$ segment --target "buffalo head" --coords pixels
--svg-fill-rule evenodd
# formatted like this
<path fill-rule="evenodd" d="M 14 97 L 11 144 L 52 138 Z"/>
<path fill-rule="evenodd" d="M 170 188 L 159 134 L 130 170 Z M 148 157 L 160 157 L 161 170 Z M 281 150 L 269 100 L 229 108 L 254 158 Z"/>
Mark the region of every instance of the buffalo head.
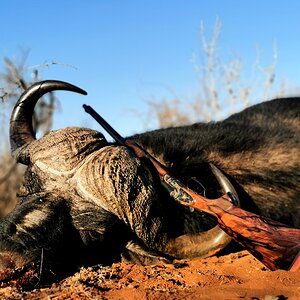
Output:
<path fill-rule="evenodd" d="M 69 128 L 53 131 L 37 140 L 32 127 L 32 114 L 36 103 L 41 96 L 50 91 L 63 90 L 86 94 L 82 89 L 61 81 L 44 81 L 31 86 L 19 99 L 12 114 L 10 126 L 10 135 L 12 154 L 18 162 L 27 165 L 24 184 L 19 191 L 20 200 L 17 208 L 0 222 L 0 268 L 11 267 L 21 268 L 34 263 L 40 269 L 50 270 L 55 273 L 81 265 L 96 263 L 109 263 L 121 259 L 142 263 L 211 255 L 223 248 L 230 242 L 230 238 L 217 226 L 213 218 L 201 212 L 193 212 L 173 201 L 160 185 L 156 174 L 147 162 L 137 159 L 130 150 L 107 142 L 100 132 L 82 128 Z M 295 211 L 299 194 L 299 100 L 294 98 L 284 100 L 280 99 L 253 107 L 233 116 L 222 122 L 165 129 L 139 135 L 132 137 L 166 166 L 181 180 L 187 184 L 201 182 L 209 196 L 214 196 L 220 192 L 220 188 L 234 191 L 233 185 L 241 199 L 241 205 L 251 210 L 295 226 L 299 226 L 299 212 Z M 230 181 L 216 168 L 211 169 L 210 165 L 216 165 L 227 175 Z"/>

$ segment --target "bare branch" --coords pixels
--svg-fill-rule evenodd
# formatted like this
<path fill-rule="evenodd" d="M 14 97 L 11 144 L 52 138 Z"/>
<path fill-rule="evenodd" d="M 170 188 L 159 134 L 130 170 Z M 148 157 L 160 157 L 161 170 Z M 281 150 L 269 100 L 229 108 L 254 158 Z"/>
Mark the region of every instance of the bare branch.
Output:
<path fill-rule="evenodd" d="M 250 105 L 267 99 L 271 97 L 282 96 L 286 94 L 286 85 L 276 83 L 277 49 L 276 42 L 273 43 L 273 55 L 271 64 L 266 66 L 261 65 L 259 49 L 257 47 L 256 60 L 249 73 L 242 61 L 239 57 L 234 57 L 225 62 L 220 59 L 218 49 L 218 45 L 222 27 L 219 19 L 217 19 L 214 26 L 211 36 L 208 37 L 202 21 L 200 25 L 200 32 L 201 48 L 200 55 L 202 59 L 200 63 L 198 61 L 198 56 L 194 51 L 190 60 L 194 69 L 199 77 L 199 88 L 198 95 L 191 101 L 177 97 L 158 101 L 152 100 L 147 102 L 150 112 L 157 120 L 160 127 L 164 127 L 170 125 L 180 125 L 198 121 L 209 121 L 223 118 L 227 115 L 242 109 Z"/>
<path fill-rule="evenodd" d="M 69 64 L 67 64 L 55 61 L 50 61 L 52 62 L 46 62 L 42 64 L 32 65 L 34 66 L 29 67 L 29 69 L 33 69 L 36 70 L 34 69 L 44 68 L 48 68 L 54 65 L 58 65 L 66 67 L 71 68 L 77 71 L 79 70 L 76 66 Z"/>

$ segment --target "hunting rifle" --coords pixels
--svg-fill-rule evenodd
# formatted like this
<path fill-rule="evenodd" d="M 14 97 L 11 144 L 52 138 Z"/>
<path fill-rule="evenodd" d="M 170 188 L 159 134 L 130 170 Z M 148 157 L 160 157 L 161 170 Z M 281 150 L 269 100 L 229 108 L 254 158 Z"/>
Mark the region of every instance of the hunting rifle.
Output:
<path fill-rule="evenodd" d="M 284 224 L 244 210 L 236 206 L 236 200 L 233 194 L 229 192 L 217 199 L 208 199 L 196 193 L 187 187 L 169 173 L 166 167 L 159 162 L 137 143 L 129 139 L 125 139 L 117 132 L 91 107 L 84 104 L 83 109 L 94 118 L 114 139 L 119 144 L 130 148 L 138 158 L 144 157 L 151 161 L 158 173 L 162 184 L 169 192 L 171 197 L 182 204 L 205 212 L 215 217 L 220 227 L 224 231 L 247 250 L 255 257 L 271 270 L 281 269 L 295 271 L 299 269 L 300 265 L 300 229 L 292 228 Z"/>

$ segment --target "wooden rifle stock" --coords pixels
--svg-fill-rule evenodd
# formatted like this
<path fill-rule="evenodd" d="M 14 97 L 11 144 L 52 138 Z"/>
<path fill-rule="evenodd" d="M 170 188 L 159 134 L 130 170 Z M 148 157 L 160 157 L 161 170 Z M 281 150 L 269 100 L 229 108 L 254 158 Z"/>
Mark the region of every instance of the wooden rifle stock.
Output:
<path fill-rule="evenodd" d="M 197 209 L 201 210 L 217 218 L 220 227 L 237 242 L 241 245 L 271 270 L 281 269 L 295 271 L 299 269 L 300 265 L 300 229 L 292 228 L 281 223 L 244 210 L 234 205 L 236 199 L 230 192 L 217 199 L 207 199 L 189 189 L 178 180 L 169 174 L 168 170 L 144 149 L 132 140 L 122 138 L 91 106 L 83 105 L 85 111 L 91 115 L 118 143 L 131 149 L 135 153 L 137 157 L 145 157 L 150 160 L 158 172 L 163 186 L 169 191 L 171 196 L 182 204 Z"/>

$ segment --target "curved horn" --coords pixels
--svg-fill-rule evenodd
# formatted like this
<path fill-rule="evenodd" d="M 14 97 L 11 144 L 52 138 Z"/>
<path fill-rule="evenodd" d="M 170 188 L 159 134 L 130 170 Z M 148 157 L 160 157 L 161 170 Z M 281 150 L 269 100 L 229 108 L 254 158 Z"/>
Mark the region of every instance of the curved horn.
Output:
<path fill-rule="evenodd" d="M 210 162 L 210 167 L 218 182 L 222 188 L 224 193 L 230 193 L 234 196 L 231 199 L 234 205 L 239 206 L 240 206 L 238 195 L 235 189 L 229 180 L 216 166 L 211 163 Z"/>
<path fill-rule="evenodd" d="M 191 235 L 191 234 L 184 235 L 177 238 L 169 241 L 166 245 L 164 250 L 169 254 L 179 258 L 205 257 L 213 255 L 221 250 L 231 242 L 232 238 L 219 227 L 219 225 L 217 225 L 211 229 L 207 231 Z M 210 167 L 217 180 L 221 187 L 224 193 L 231 193 L 233 196 L 233 200 L 234 204 L 239 206 L 239 201 L 237 193 L 235 189 L 226 176 L 214 165 L 210 163 Z"/>
<path fill-rule="evenodd" d="M 57 90 L 63 90 L 70 91 L 86 95 L 87 93 L 83 90 L 73 85 L 66 82 L 54 80 L 49 80 L 40 82 L 34 84 L 30 87 L 21 95 L 14 108 L 11 116 L 10 123 L 10 140 L 11 150 L 14 155 L 19 162 L 26 164 L 26 155 L 21 153 L 21 147 L 29 144 L 35 140 L 35 134 L 33 128 L 32 121 L 32 117 L 35 106 L 38 100 L 45 94 L 52 91 Z"/>
<path fill-rule="evenodd" d="M 217 224 L 216 226 L 208 231 L 201 234 L 202 243 L 201 256 L 206 256 L 211 255 L 219 251 L 225 247 L 233 239 L 222 230 Z M 229 180 L 214 164 L 210 163 L 210 167 L 217 180 L 221 187 L 223 193 L 231 193 L 233 197 L 231 197 L 233 204 L 239 206 L 240 204 L 237 192 Z"/>

